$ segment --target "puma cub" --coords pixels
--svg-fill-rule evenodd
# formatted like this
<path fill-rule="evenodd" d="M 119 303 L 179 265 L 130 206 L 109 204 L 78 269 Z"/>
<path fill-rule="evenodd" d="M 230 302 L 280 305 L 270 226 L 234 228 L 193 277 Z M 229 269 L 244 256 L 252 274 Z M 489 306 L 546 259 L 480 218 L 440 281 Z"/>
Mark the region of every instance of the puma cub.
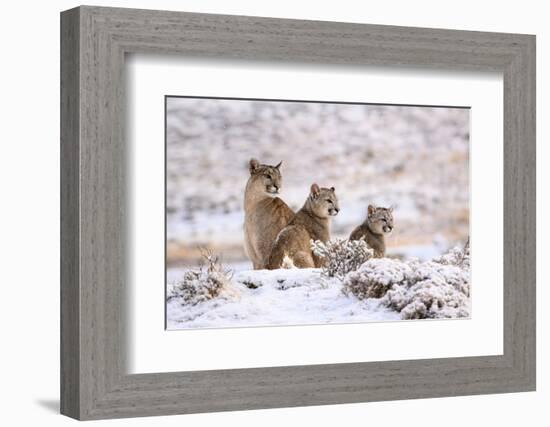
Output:
<path fill-rule="evenodd" d="M 304 205 L 296 214 L 284 229 L 279 234 L 275 242 L 267 265 L 268 269 L 279 269 L 284 261 L 290 260 L 295 267 L 302 268 L 313 268 L 322 266 L 322 260 L 313 254 L 311 248 L 311 240 L 319 240 L 326 243 L 330 238 L 330 217 L 338 214 L 339 206 L 334 187 L 330 188 L 319 188 L 318 184 L 313 184 L 309 195 Z"/>
<path fill-rule="evenodd" d="M 357 240 L 364 238 L 369 247 L 374 250 L 374 255 L 376 258 L 380 258 L 384 257 L 386 248 L 385 243 L 385 235 L 391 233 L 393 229 L 393 208 L 376 207 L 372 205 L 368 205 L 368 214 L 366 220 L 351 233 L 349 240 Z"/>
<path fill-rule="evenodd" d="M 249 161 L 250 176 L 246 185 L 244 200 L 245 219 L 244 224 L 244 232 L 245 250 L 255 269 L 265 268 L 273 243 L 279 233 L 288 223 L 294 213 L 283 200 L 277 197 L 282 185 L 282 177 L 280 172 L 281 162 L 275 166 L 261 164 L 254 158 Z"/>

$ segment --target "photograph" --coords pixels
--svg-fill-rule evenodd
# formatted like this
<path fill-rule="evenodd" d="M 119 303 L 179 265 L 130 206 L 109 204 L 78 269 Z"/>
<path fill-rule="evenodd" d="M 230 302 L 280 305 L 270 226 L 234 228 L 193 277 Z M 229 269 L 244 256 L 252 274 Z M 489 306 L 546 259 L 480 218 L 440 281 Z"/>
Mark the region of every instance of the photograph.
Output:
<path fill-rule="evenodd" d="M 466 106 L 405 105 L 302 100 L 225 98 L 165 95 L 165 325 L 167 330 L 335 324 L 434 319 L 468 319 L 471 315 L 470 245 L 470 108 Z"/>

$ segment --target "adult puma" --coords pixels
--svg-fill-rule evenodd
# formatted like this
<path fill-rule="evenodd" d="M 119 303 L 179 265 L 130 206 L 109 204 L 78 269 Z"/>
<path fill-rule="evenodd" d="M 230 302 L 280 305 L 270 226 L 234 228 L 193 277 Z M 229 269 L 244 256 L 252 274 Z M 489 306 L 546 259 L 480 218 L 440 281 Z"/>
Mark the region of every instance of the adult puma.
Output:
<path fill-rule="evenodd" d="M 330 217 L 338 214 L 339 206 L 334 187 L 328 188 L 321 188 L 316 184 L 312 184 L 310 193 L 304 205 L 296 214 L 284 229 L 279 234 L 273 246 L 267 266 L 268 269 L 279 269 L 284 262 L 290 261 L 293 266 L 300 268 L 316 268 L 321 267 L 323 263 L 321 259 L 313 254 L 311 247 L 311 240 L 319 240 L 323 242 L 330 240 Z"/>
<path fill-rule="evenodd" d="M 258 160 L 252 158 L 249 163 L 250 176 L 246 185 L 244 201 L 244 209 L 245 213 L 244 230 L 245 250 L 255 269 L 261 269 L 265 268 L 273 243 L 280 232 L 294 215 L 294 213 L 283 200 L 277 197 L 282 187 L 282 178 L 280 170 L 282 162 L 275 166 L 260 164 Z"/>

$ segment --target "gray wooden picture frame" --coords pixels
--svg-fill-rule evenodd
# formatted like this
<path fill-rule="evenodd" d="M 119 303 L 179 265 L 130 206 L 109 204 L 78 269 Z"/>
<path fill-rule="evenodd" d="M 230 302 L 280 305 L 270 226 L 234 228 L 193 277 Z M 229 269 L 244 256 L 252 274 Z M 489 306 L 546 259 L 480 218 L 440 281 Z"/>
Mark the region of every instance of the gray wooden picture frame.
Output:
<path fill-rule="evenodd" d="M 61 413 L 79 419 L 95 419 L 313 405 L 526 391 L 535 389 L 535 36 L 525 35 L 262 18 L 81 6 L 61 13 Z M 378 65 L 397 67 L 422 67 L 452 70 L 488 70 L 504 73 L 504 355 L 435 359 L 143 374 L 126 374 L 125 288 L 127 275 L 126 172 L 124 60 L 127 53 L 175 54 L 193 57 L 248 59 L 355 66 Z"/>

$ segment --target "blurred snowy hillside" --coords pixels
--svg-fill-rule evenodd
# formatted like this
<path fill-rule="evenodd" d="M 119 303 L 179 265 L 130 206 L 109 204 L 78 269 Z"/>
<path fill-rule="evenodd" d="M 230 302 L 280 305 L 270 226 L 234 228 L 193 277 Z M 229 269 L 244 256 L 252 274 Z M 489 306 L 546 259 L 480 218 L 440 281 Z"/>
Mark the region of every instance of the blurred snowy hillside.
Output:
<path fill-rule="evenodd" d="M 258 101 L 201 99 L 170 97 L 167 101 L 167 259 L 168 267 L 186 267 L 196 264 L 200 258 L 198 246 L 206 246 L 223 257 L 224 261 L 243 269 L 250 268 L 244 253 L 242 231 L 244 190 L 248 176 L 248 161 L 252 156 L 267 164 L 275 164 L 282 160 L 283 188 L 280 196 L 295 210 L 301 207 L 313 182 L 323 186 L 334 186 L 340 201 L 341 212 L 333 221 L 332 234 L 336 237 L 347 237 L 354 227 L 363 221 L 369 203 L 394 206 L 395 232 L 387 240 L 390 255 L 429 258 L 466 239 L 469 233 L 469 109 Z"/>

